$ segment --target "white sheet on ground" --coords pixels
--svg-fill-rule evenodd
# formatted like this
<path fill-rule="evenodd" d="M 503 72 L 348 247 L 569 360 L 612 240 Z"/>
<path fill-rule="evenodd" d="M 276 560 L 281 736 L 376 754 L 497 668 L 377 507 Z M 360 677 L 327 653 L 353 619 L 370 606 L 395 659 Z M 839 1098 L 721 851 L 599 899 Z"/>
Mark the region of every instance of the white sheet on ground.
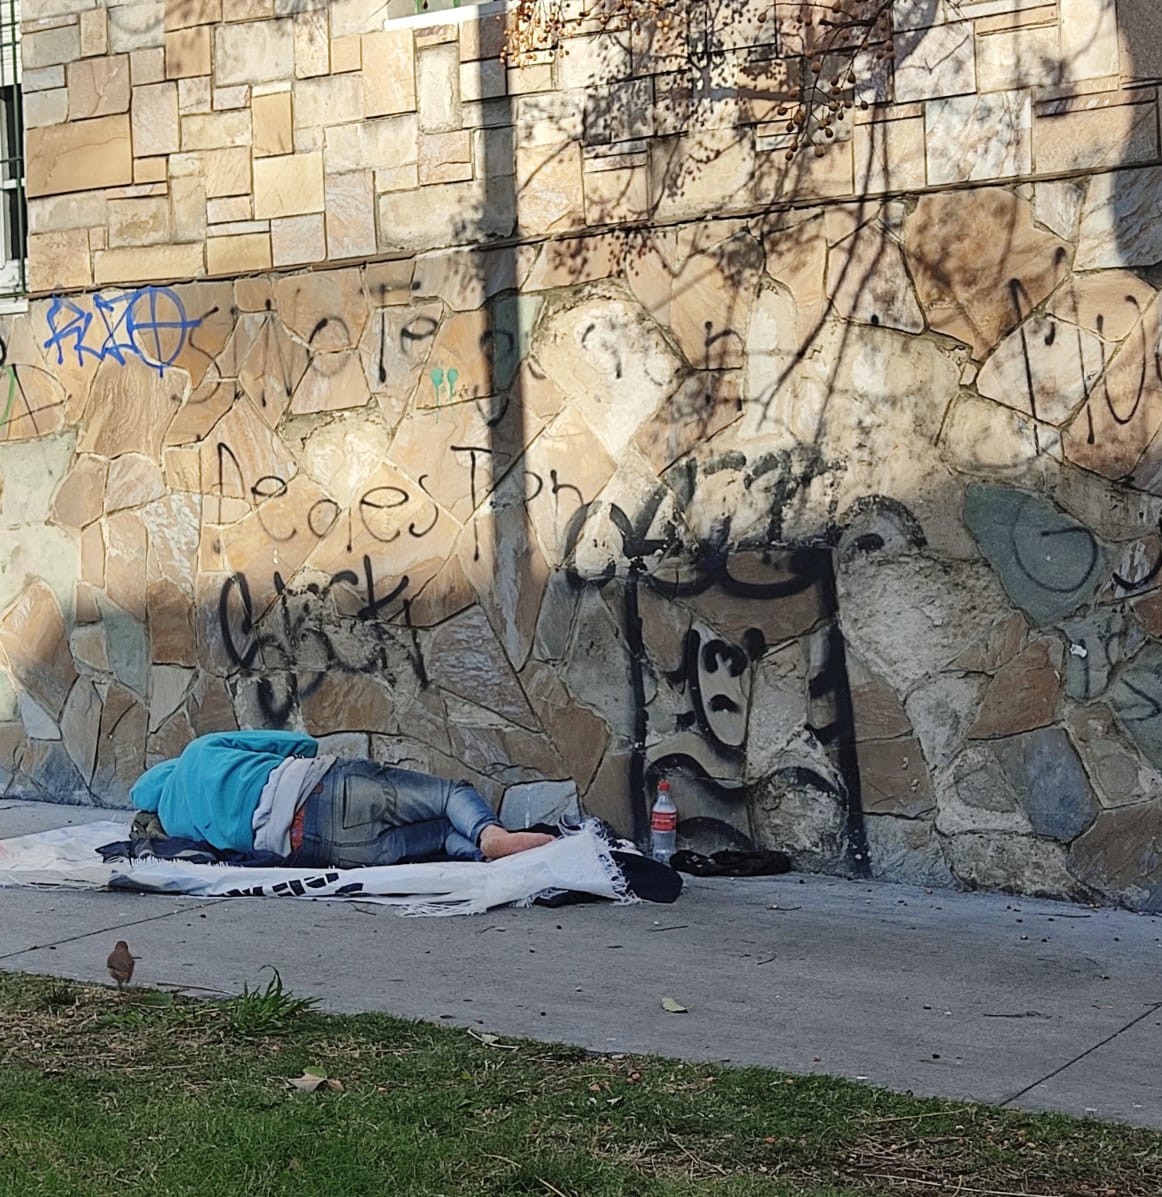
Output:
<path fill-rule="evenodd" d="M 101 845 L 128 838 L 124 822 L 98 822 L 0 841 L 0 885 L 60 886 L 121 889 L 209 897 L 263 896 L 352 899 L 390 904 L 404 914 L 446 915 L 479 913 L 499 905 L 530 903 L 535 897 L 561 890 L 575 890 L 619 902 L 635 901 L 595 824 L 590 822 L 545 846 L 488 863 L 446 862 L 339 869 L 256 868 L 152 858 L 103 862 L 95 850 Z"/>

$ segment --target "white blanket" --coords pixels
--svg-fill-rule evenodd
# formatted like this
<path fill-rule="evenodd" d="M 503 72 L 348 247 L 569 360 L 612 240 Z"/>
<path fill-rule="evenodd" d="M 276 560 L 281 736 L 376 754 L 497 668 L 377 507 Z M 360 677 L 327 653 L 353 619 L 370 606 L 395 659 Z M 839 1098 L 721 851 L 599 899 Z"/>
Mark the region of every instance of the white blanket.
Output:
<path fill-rule="evenodd" d="M 79 825 L 0 841 L 0 884 L 123 889 L 204 897 L 284 896 L 310 898 L 355 899 L 393 905 L 402 914 L 448 915 L 480 913 L 492 907 L 509 904 L 528 905 L 534 898 L 563 890 L 580 891 L 622 903 L 636 901 L 593 821 L 545 846 L 492 862 L 447 862 L 340 869 L 251 868 L 219 864 L 197 864 L 153 858 L 104 862 L 95 851 L 99 846 L 129 838 L 125 823 L 111 821 Z"/>

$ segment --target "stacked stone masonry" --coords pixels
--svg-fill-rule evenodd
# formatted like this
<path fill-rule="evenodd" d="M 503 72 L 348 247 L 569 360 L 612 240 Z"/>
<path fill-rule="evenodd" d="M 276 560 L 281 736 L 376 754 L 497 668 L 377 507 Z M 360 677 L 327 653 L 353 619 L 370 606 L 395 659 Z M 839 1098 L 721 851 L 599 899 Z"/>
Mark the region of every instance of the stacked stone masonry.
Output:
<path fill-rule="evenodd" d="M 689 844 L 782 846 L 804 867 L 936 884 L 965 883 L 1162 909 L 1162 179 L 1156 87 L 1162 52 L 1145 0 L 896 0 L 892 64 L 860 64 L 855 101 L 822 152 L 789 157 L 785 109 L 808 65 L 797 3 L 743 0 L 675 5 L 654 27 L 616 28 L 569 0 L 562 35 L 515 66 L 501 61 L 505 14 L 490 7 L 399 19 L 371 0 L 23 0 L 31 301 L 0 321 L 0 794 L 122 806 L 139 771 L 207 730 L 238 726 L 302 727 L 343 750 L 471 778 L 495 803 L 556 810 L 563 794 L 640 837 L 654 781 L 670 777 Z"/>

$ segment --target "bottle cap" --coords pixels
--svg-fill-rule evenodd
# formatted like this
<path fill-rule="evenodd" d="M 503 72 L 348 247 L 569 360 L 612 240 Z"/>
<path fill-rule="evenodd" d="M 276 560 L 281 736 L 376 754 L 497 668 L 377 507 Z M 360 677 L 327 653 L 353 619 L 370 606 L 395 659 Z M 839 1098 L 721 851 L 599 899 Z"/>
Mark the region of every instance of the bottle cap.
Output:
<path fill-rule="evenodd" d="M 663 779 L 658 782 L 657 786 L 658 792 L 668 792 L 670 789 L 670 784 L 667 780 Z"/>

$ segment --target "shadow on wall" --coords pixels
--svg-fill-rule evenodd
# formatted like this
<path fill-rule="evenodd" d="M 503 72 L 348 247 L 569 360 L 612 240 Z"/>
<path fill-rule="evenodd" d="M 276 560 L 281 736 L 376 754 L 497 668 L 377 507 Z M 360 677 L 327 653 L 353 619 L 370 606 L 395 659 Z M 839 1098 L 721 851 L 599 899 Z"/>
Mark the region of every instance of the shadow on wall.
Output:
<path fill-rule="evenodd" d="M 7 553 L 0 574 L 0 781 L 5 793 L 122 805 L 138 772 L 202 732 L 230 726 L 301 726 L 343 749 L 472 779 L 498 804 L 542 779 L 575 781 L 588 809 L 641 836 L 654 779 L 671 777 L 689 841 L 703 848 L 758 842 L 791 850 L 802 866 L 931 883 L 962 882 L 1162 907 L 1162 607 L 1157 434 L 1162 421 L 1156 281 L 1158 165 L 1087 175 L 1079 162 L 1044 183 L 925 193 L 892 148 L 895 121 L 857 124 L 837 157 L 751 143 L 752 213 L 684 224 L 682 207 L 703 185 L 722 195 L 739 139 L 696 125 L 652 180 L 638 227 L 566 237 L 517 234 L 517 243 L 326 272 L 46 300 L 7 327 L 0 507 Z M 513 220 L 566 152 L 605 159 L 611 205 L 639 194 L 640 163 L 590 151 L 662 131 L 637 129 L 632 79 L 589 95 L 584 135 L 511 175 Z M 861 172 L 867 197 L 838 204 L 819 191 L 838 160 Z M 708 33 L 689 60 L 690 85 L 709 79 L 731 49 Z M 674 98 L 690 122 L 712 119 L 714 92 Z M 925 38 L 904 30 L 896 76 Z M 819 194 L 816 206 L 780 209 L 779 196 Z M 788 102 L 777 86 L 745 99 Z"/>

